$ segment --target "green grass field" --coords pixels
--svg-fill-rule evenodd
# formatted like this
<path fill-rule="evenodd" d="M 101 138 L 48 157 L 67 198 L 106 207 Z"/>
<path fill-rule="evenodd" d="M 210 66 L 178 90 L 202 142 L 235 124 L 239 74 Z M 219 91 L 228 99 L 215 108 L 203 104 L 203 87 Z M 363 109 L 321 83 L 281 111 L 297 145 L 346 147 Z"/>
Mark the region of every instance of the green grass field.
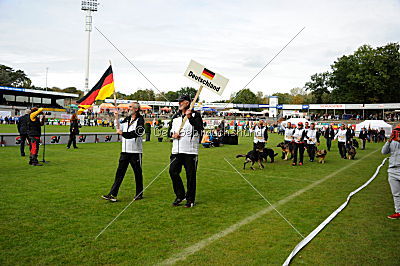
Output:
<path fill-rule="evenodd" d="M 278 203 L 277 209 L 305 236 L 309 233 L 344 202 L 349 192 L 353 191 L 370 178 L 384 157 L 380 153 L 381 144 L 369 144 L 366 151 L 359 150 L 355 161 L 339 159 L 336 143 L 325 164 L 309 163 L 307 156 L 304 167 L 292 167 L 289 162 L 277 158 L 274 164 L 267 163 L 264 170 L 242 170 L 243 158 L 236 159 L 234 155 L 251 150 L 251 138 L 240 138 L 240 145 L 200 150 L 197 189 L 197 207 L 190 209 L 170 207 L 174 197 L 168 170 L 162 173 L 144 193 L 145 199 L 134 203 L 95 241 L 96 235 L 133 199 L 134 193 L 133 171 L 129 169 L 121 188 L 117 204 L 101 200 L 100 195 L 108 193 L 113 181 L 120 150 L 120 143 L 81 144 L 77 150 L 66 150 L 65 145 L 50 145 L 46 150 L 48 164 L 43 167 L 32 167 L 28 165 L 28 158 L 19 157 L 18 147 L 0 147 L 0 178 L 1 182 L 0 227 L 0 265 L 31 264 L 104 264 L 149 265 L 162 263 L 187 249 L 193 250 L 200 241 L 202 248 L 178 261 L 178 265 L 207 265 L 211 264 L 260 265 L 271 264 L 280 266 L 301 238 L 275 211 L 268 212 L 256 219 L 211 242 L 206 240 L 244 219 L 269 207 L 268 203 L 261 198 L 224 159 L 228 160 L 272 203 Z M 349 206 L 294 259 L 293 264 L 322 265 L 398 265 L 398 241 L 400 234 L 399 221 L 388 220 L 385 216 L 393 212 L 393 204 L 388 184 L 385 164 L 376 180 L 354 197 Z M 154 137 L 152 141 L 144 143 L 143 165 L 145 186 L 150 182 L 168 165 L 171 143 L 157 143 Z M 272 133 L 268 146 L 275 146 L 283 138 Z M 325 181 L 309 189 L 306 187 L 330 175 Z M 303 193 L 293 194 L 304 189 Z"/>

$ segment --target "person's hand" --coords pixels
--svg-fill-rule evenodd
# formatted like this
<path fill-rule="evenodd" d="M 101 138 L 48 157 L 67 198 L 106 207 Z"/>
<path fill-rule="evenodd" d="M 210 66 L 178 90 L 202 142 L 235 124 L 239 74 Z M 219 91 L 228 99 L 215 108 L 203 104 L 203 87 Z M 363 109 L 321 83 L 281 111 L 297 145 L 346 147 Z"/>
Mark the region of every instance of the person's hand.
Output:
<path fill-rule="evenodd" d="M 188 110 L 187 109 L 185 113 L 188 119 L 189 118 L 192 116 L 192 111 L 193 110 L 189 109 Z"/>
<path fill-rule="evenodd" d="M 173 139 L 179 139 L 180 138 L 180 134 L 178 133 L 174 133 L 172 136 Z"/>
<path fill-rule="evenodd" d="M 123 130 L 117 129 L 116 132 L 117 134 L 122 135 L 123 132 L 121 131 Z"/>

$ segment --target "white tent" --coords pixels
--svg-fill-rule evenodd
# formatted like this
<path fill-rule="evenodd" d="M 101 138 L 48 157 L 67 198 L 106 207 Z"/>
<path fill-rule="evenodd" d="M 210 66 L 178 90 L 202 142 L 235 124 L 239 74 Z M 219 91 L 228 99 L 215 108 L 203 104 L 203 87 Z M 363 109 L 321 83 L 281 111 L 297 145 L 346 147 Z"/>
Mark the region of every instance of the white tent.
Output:
<path fill-rule="evenodd" d="M 282 125 L 286 127 L 286 126 L 289 121 L 292 125 L 295 124 L 297 126 L 298 123 L 301 122 L 302 122 L 304 126 L 305 122 L 311 123 L 307 120 L 308 119 L 303 118 L 291 118 L 285 121 L 282 121 L 281 124 Z"/>
<path fill-rule="evenodd" d="M 368 131 L 368 128 L 375 129 L 379 131 L 380 130 L 383 128 L 385 131 L 385 135 L 386 137 L 390 137 L 392 130 L 392 126 L 382 120 L 366 120 L 356 125 L 356 134 L 358 135 L 362 128 L 365 127 Z"/>

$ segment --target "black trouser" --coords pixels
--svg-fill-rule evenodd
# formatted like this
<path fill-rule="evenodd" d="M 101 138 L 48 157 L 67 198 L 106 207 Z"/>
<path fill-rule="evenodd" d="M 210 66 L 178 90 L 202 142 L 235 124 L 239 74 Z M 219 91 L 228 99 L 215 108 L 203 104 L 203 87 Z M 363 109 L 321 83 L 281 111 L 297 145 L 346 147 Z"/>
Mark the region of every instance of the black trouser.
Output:
<path fill-rule="evenodd" d="M 366 139 L 364 139 L 366 138 L 362 139 L 362 148 L 364 151 L 366 144 Z"/>
<path fill-rule="evenodd" d="M 21 134 L 20 137 L 20 151 L 21 155 L 25 155 L 25 144 L 27 140 L 29 144 L 30 142 L 30 140 L 28 135 L 26 134 Z"/>
<path fill-rule="evenodd" d="M 189 201 L 194 202 L 196 194 L 196 176 L 198 156 L 194 154 L 171 154 L 170 159 L 170 165 L 169 172 L 172 182 L 173 188 L 177 198 L 182 199 L 186 198 Z M 187 184 L 187 191 L 185 194 L 185 190 L 180 174 L 182 170 L 182 166 L 184 166 L 186 172 Z"/>
<path fill-rule="evenodd" d="M 316 147 L 316 145 L 314 144 L 307 144 L 307 149 L 310 160 L 313 161 L 315 157 Z"/>
<path fill-rule="evenodd" d="M 298 163 L 297 162 L 298 152 L 299 154 L 299 163 L 303 163 L 303 161 L 305 145 L 304 143 L 296 143 L 295 141 L 294 146 L 294 151 L 293 162 L 296 163 Z"/>
<path fill-rule="evenodd" d="M 338 146 L 340 155 L 342 158 L 346 158 L 346 143 L 344 142 L 338 142 Z"/>
<path fill-rule="evenodd" d="M 326 138 L 326 143 L 328 151 L 330 151 L 332 143 L 332 139 L 330 138 Z"/>
<path fill-rule="evenodd" d="M 76 141 L 76 134 L 74 133 L 70 133 L 69 140 L 67 145 L 68 149 L 71 145 L 72 143 L 73 145 L 74 146 L 72 147 L 77 148 Z"/>
<path fill-rule="evenodd" d="M 265 144 L 267 143 L 263 142 L 257 141 L 259 142 L 254 143 L 253 141 L 253 150 L 256 151 L 256 148 L 259 147 L 260 149 L 261 145 L 263 145 L 263 147 L 267 146 Z M 261 142 L 262 144 L 260 144 Z"/>
<path fill-rule="evenodd" d="M 119 160 L 119 164 L 116 173 L 114 184 L 113 184 L 109 194 L 115 197 L 117 196 L 120 186 L 123 180 L 127 170 L 129 163 L 134 171 L 136 186 L 136 196 L 142 194 L 143 190 L 143 180 L 141 163 L 142 159 L 142 153 L 129 153 L 121 152 Z"/>

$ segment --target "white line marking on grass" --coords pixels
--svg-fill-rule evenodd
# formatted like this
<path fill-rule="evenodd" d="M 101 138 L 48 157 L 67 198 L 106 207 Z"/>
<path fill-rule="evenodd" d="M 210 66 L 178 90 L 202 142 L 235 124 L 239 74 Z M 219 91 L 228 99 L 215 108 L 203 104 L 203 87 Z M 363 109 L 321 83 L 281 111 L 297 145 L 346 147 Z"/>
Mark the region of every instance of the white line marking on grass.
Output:
<path fill-rule="evenodd" d="M 96 236 L 94 240 L 98 240 L 97 239 L 117 218 L 133 203 L 139 195 L 142 195 L 145 190 L 163 173 L 170 165 L 176 158 L 172 159 L 169 164 L 153 179 L 136 197 L 121 211 L 107 226 Z"/>
<path fill-rule="evenodd" d="M 266 197 L 248 181 L 226 158 L 223 159 L 240 175 L 255 191 L 271 206 L 286 222 L 304 239 L 304 237 L 296 227 L 281 214 L 270 202 Z"/>
<path fill-rule="evenodd" d="M 268 213 L 274 209 L 270 206 L 254 214 L 249 216 L 238 222 L 221 231 L 190 246 L 178 253 L 173 255 L 169 258 L 165 260 L 160 263 L 162 265 L 171 265 L 179 261 L 184 260 L 189 256 L 195 253 L 209 245 L 213 242 L 222 238 L 229 234 L 234 232 L 241 227 L 250 223 Z M 302 189 L 273 204 L 274 208 L 282 205 L 297 197 L 338 174 L 343 171 L 363 160 L 379 150 L 378 149 L 351 163 L 335 171 L 321 179 L 316 181 Z"/>

